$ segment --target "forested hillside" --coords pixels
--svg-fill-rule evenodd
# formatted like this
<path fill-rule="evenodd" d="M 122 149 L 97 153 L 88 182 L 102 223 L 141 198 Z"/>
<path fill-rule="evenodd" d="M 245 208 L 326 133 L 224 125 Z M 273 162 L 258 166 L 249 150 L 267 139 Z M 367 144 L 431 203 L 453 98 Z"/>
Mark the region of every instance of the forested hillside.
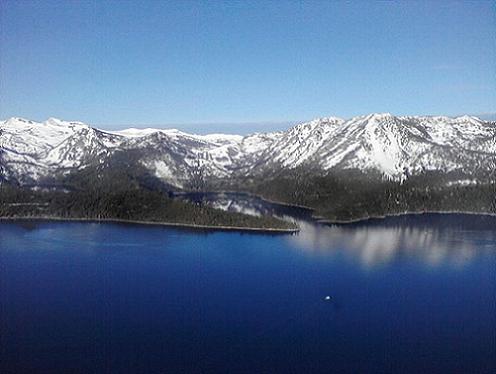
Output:
<path fill-rule="evenodd" d="M 429 173 L 409 178 L 402 183 L 386 180 L 377 175 L 351 171 L 330 174 L 316 177 L 302 169 L 278 175 L 274 178 L 267 177 L 261 181 L 245 184 L 250 191 L 268 199 L 314 208 L 316 215 L 332 221 L 345 221 L 383 215 L 413 212 L 446 211 L 496 213 L 496 183 L 492 175 L 477 180 L 463 179 L 461 183 L 451 183 L 453 176 L 437 173 Z"/>
<path fill-rule="evenodd" d="M 170 198 L 167 192 L 145 171 L 141 172 L 133 167 L 128 169 L 124 168 L 114 169 L 102 169 L 90 168 L 81 172 L 72 174 L 59 181 L 60 187 L 30 189 L 0 182 L 0 217 L 43 217 L 66 218 L 111 219 L 138 221 L 175 223 L 193 225 L 220 226 L 246 228 L 295 229 L 293 224 L 270 217 L 255 217 L 237 213 L 227 212 Z"/>

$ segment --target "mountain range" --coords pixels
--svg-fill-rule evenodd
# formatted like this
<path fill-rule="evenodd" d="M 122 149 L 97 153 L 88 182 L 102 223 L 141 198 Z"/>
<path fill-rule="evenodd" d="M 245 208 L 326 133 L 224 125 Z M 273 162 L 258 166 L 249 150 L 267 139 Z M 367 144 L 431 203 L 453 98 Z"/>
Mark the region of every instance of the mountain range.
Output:
<path fill-rule="evenodd" d="M 253 134 L 245 136 L 216 134 L 206 135 L 195 135 L 172 129 L 130 129 L 119 131 L 105 131 L 80 122 L 60 120 L 53 118 L 40 122 L 19 118 L 11 118 L 0 122 L 0 178 L 20 185 L 33 186 L 50 184 L 55 179 L 93 167 L 103 169 L 113 167 L 117 154 L 119 160 L 131 165 L 139 165 L 171 189 L 180 190 L 214 189 L 220 183 L 268 178 L 292 170 L 301 170 L 318 176 L 353 170 L 376 175 L 382 179 L 402 183 L 411 177 L 434 172 L 449 176 L 448 184 L 471 184 L 483 181 L 494 181 L 496 165 L 496 122 L 485 121 L 473 116 L 448 117 L 440 116 L 395 116 L 385 113 L 343 119 L 334 117 L 322 118 L 299 124 L 286 131 Z"/>

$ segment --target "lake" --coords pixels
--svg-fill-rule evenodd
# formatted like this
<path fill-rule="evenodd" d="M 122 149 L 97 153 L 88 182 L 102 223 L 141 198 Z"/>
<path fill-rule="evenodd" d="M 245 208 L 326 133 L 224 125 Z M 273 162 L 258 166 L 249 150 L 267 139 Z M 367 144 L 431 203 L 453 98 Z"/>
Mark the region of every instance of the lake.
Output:
<path fill-rule="evenodd" d="M 296 235 L 276 235 L 233 232 L 196 231 L 174 228 L 125 224 L 32 221 L 0 222 L 0 373 L 233 373 L 490 373 L 496 371 L 496 217 L 453 214 L 411 215 L 344 225 L 325 226 L 312 220 L 308 211 L 242 199 L 218 197 L 206 199 L 224 209 L 257 213 L 264 209 L 300 224 L 301 232 Z"/>

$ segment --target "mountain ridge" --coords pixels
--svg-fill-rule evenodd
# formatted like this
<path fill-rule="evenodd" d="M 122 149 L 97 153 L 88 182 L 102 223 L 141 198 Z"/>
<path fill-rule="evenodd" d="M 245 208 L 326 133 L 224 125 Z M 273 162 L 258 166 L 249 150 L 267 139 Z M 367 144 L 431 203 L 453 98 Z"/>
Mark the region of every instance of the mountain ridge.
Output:
<path fill-rule="evenodd" d="M 484 121 L 474 116 L 395 116 L 389 113 L 373 113 L 348 119 L 324 117 L 298 124 L 285 131 L 251 134 L 246 136 L 219 134 L 199 135 L 191 134 L 175 129 L 128 129 L 117 131 L 102 130 L 78 121 L 65 121 L 53 118 L 40 122 L 14 117 L 0 122 L 0 170 L 3 178 L 21 184 L 35 185 L 55 175 L 63 175 L 89 167 L 108 165 L 116 153 L 126 153 L 129 158 L 143 166 L 163 182 L 180 189 L 205 189 L 207 185 L 214 185 L 221 180 L 259 177 L 300 167 L 311 169 L 320 174 L 338 170 L 360 170 L 364 172 L 379 172 L 383 177 L 400 183 L 410 176 L 429 171 L 448 173 L 456 172 L 468 176 L 483 177 L 495 169 L 496 149 L 496 122 Z"/>

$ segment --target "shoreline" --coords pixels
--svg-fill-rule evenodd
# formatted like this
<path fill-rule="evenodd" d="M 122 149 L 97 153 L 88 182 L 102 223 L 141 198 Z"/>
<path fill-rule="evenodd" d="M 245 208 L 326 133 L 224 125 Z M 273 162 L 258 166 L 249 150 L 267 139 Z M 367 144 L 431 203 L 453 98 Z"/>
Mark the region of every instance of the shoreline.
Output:
<path fill-rule="evenodd" d="M 0 221 L 26 221 L 30 220 L 43 221 L 91 222 L 96 223 L 116 223 L 173 227 L 186 229 L 199 230 L 258 233 L 277 234 L 294 234 L 300 232 L 300 227 L 290 228 L 273 228 L 233 226 L 222 226 L 160 221 L 146 221 L 111 218 L 84 218 L 43 216 L 21 217 L 12 217 L 0 216 Z M 286 207 L 309 211 L 311 213 L 310 217 L 316 224 L 331 225 L 346 225 L 369 221 L 386 219 L 390 217 L 398 217 L 412 215 L 435 214 L 453 214 L 476 215 L 496 217 L 496 213 L 484 211 L 479 212 L 475 211 L 442 210 L 408 211 L 397 213 L 390 213 L 346 219 L 328 219 L 320 215 L 315 215 L 315 209 L 307 206 L 292 204 L 275 200 L 268 199 L 260 195 L 251 192 L 241 191 L 232 191 L 225 190 L 221 191 L 198 192 L 190 191 L 174 192 L 175 196 L 187 195 L 194 193 L 219 195 L 226 194 L 240 195 L 242 196 L 256 198 L 268 203 Z"/>
<path fill-rule="evenodd" d="M 9 217 L 1 216 L 0 222 L 5 221 L 43 221 L 66 222 L 108 223 L 133 224 L 138 225 L 172 227 L 185 229 L 213 231 L 239 232 L 277 234 L 295 234 L 301 231 L 299 227 L 292 229 L 227 226 L 222 226 L 194 224 L 171 222 L 130 220 L 124 219 L 114 219 L 108 218 L 104 219 L 88 218 L 55 217 L 45 216 L 19 217 Z M 496 213 L 486 212 L 462 211 L 425 211 L 421 212 L 407 212 L 370 216 L 347 220 L 330 220 L 320 216 L 312 216 L 312 218 L 317 224 L 330 225 L 347 225 L 375 220 L 381 220 L 393 217 L 427 215 L 443 214 L 478 215 L 483 216 L 496 217 Z"/>
<path fill-rule="evenodd" d="M 84 218 L 41 216 L 34 216 L 30 217 L 0 217 L 0 221 L 27 221 L 31 220 L 38 221 L 83 222 L 104 223 L 117 223 L 132 224 L 157 226 L 172 227 L 188 229 L 220 231 L 264 233 L 279 234 L 293 234 L 299 232 L 299 228 L 290 229 L 276 228 L 262 228 L 252 227 L 230 226 L 226 226 L 204 225 L 183 223 L 155 221 L 145 221 L 121 219 L 115 219 L 107 218 L 103 219 L 89 218 Z"/>
<path fill-rule="evenodd" d="M 457 214 L 476 215 L 480 215 L 496 217 L 496 213 L 487 212 L 467 211 L 448 210 L 444 211 L 432 210 L 427 210 L 425 211 L 409 211 L 398 213 L 388 213 L 380 215 L 359 217 L 346 220 L 337 220 L 328 219 L 323 216 L 311 214 L 311 218 L 314 219 L 317 223 L 328 224 L 349 224 L 361 222 L 376 219 L 384 219 L 390 217 L 394 217 L 411 215 L 434 214 Z M 244 194 L 255 197 L 270 203 L 288 207 L 294 207 L 294 208 L 307 210 L 314 213 L 317 209 L 307 206 L 287 203 L 265 198 L 263 196 L 251 193 L 241 192 Z"/>
<path fill-rule="evenodd" d="M 419 212 L 413 211 L 409 212 L 395 213 L 380 215 L 370 216 L 359 218 L 347 220 L 330 220 L 323 217 L 318 216 L 314 216 L 314 217 L 318 223 L 326 224 L 330 225 L 334 224 L 339 225 L 343 225 L 363 222 L 378 219 L 376 220 L 385 219 L 391 217 L 400 217 L 402 216 L 430 214 L 434 215 L 437 214 L 441 215 L 443 214 L 447 215 L 451 214 L 470 215 L 480 215 L 485 216 L 496 217 L 496 213 L 486 212 L 462 211 L 456 211 L 425 211 Z"/>

